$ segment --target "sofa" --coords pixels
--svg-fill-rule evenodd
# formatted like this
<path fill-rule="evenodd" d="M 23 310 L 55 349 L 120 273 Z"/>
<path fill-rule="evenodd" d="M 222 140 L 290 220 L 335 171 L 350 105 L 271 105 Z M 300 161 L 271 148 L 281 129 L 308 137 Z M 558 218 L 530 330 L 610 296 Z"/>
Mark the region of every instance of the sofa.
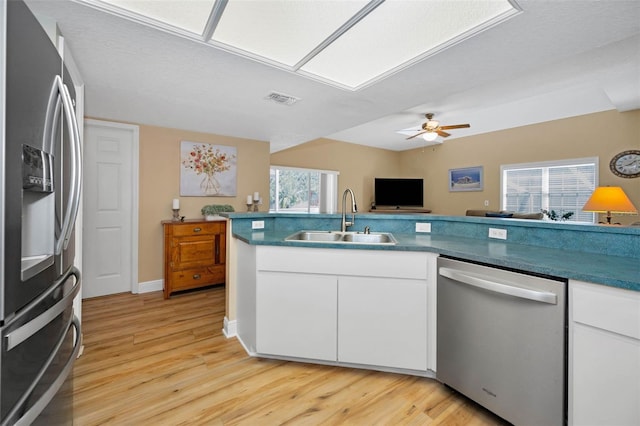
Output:
<path fill-rule="evenodd" d="M 543 213 L 519 213 L 507 211 L 498 211 L 483 209 L 470 209 L 466 211 L 466 216 L 490 217 L 499 218 L 525 219 L 540 220 L 544 217 Z"/>

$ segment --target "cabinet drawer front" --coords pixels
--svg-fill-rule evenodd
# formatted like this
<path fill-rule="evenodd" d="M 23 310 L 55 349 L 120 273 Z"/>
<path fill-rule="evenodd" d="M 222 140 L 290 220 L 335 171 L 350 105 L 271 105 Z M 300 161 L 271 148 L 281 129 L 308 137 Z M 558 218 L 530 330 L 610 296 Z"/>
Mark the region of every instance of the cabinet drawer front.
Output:
<path fill-rule="evenodd" d="M 426 279 L 428 275 L 428 258 L 435 254 L 420 252 L 397 252 L 377 250 L 363 250 L 359 249 L 347 250 L 322 248 L 257 246 L 257 270 L 342 275 L 349 275 L 419 279 Z"/>
<path fill-rule="evenodd" d="M 221 264 L 220 266 L 188 269 L 171 273 L 171 281 L 172 291 L 193 288 L 212 284 L 225 283 L 225 267 Z"/>
<path fill-rule="evenodd" d="M 640 339 L 640 292 L 575 281 L 570 281 L 572 296 L 572 320 L 581 323 L 617 333 L 631 338 Z"/>
<path fill-rule="evenodd" d="M 181 268 L 188 267 L 189 264 L 196 263 L 201 266 L 213 265 L 215 263 L 216 255 L 216 250 L 215 237 L 209 237 L 205 239 L 182 239 L 178 240 L 174 243 L 173 268 Z"/>
<path fill-rule="evenodd" d="M 220 233 L 224 231 L 224 226 L 225 226 L 223 222 L 213 222 L 209 223 L 199 223 L 191 224 L 189 223 L 173 225 L 173 236 L 192 236 L 214 234 Z"/>

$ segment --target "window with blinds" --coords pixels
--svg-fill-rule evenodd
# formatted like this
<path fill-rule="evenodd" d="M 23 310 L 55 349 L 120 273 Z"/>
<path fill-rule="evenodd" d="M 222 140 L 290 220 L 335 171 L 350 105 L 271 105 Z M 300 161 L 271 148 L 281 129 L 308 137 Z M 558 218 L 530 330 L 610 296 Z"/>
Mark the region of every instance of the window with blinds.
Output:
<path fill-rule="evenodd" d="M 501 205 L 503 210 L 513 211 L 521 213 L 537 213 L 542 210 L 555 211 L 558 217 L 570 212 L 574 213 L 568 221 L 595 223 L 595 213 L 582 212 L 582 208 L 588 199 L 598 183 L 598 157 L 567 160 L 507 165 L 501 166 Z"/>
<path fill-rule="evenodd" d="M 271 166 L 270 171 L 270 200 L 269 211 L 274 212 L 303 213 L 335 213 L 337 204 L 337 188 L 338 172 L 322 170 L 297 168 L 278 166 Z"/>

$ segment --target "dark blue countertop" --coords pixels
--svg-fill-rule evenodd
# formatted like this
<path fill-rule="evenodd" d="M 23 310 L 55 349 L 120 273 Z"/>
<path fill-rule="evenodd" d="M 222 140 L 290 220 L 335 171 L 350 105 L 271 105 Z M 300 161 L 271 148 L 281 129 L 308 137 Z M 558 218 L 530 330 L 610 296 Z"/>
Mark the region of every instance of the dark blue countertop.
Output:
<path fill-rule="evenodd" d="M 346 249 L 359 250 L 427 251 L 497 266 L 563 278 L 581 280 L 640 292 L 640 258 L 545 247 L 494 240 L 472 238 L 461 236 L 392 232 L 397 241 L 397 245 L 377 245 L 309 242 L 288 242 L 283 239 L 292 234 L 293 230 L 233 230 L 233 236 L 249 244 L 279 246 Z"/>

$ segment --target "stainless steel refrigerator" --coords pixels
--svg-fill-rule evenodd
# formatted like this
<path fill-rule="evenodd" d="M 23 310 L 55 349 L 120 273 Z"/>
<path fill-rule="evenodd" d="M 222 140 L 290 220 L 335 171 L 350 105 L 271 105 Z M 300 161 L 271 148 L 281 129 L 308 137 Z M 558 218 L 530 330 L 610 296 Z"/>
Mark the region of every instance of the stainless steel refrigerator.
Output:
<path fill-rule="evenodd" d="M 0 309 L 1 345 L 0 368 L 0 425 L 37 424 L 56 425 L 72 423 L 72 369 L 80 347 L 80 324 L 73 310 L 73 300 L 81 286 L 80 272 L 73 265 L 75 251 L 73 230 L 79 203 L 81 175 L 81 158 L 79 134 L 75 118 L 73 85 L 58 52 L 43 29 L 22 0 L 0 0 L 0 168 Z"/>

